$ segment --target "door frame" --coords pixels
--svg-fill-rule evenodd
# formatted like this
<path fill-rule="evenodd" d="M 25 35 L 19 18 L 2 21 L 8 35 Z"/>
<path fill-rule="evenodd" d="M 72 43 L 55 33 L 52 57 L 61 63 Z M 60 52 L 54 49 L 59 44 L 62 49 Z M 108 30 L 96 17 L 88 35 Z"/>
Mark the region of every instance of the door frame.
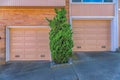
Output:
<path fill-rule="evenodd" d="M 10 29 L 13 28 L 49 28 L 50 30 L 50 27 L 48 26 L 6 26 L 6 62 L 10 61 Z M 52 60 L 51 57 L 51 55 L 50 56 L 50 62 Z M 51 54 L 51 51 L 50 53 Z"/>

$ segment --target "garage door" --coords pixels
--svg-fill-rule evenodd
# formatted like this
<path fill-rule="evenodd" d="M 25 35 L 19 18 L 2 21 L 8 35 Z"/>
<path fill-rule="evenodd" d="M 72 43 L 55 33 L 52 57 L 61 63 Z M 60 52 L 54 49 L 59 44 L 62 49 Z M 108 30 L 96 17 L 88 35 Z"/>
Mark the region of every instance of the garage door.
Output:
<path fill-rule="evenodd" d="M 15 60 L 50 60 L 50 56 L 49 41 L 49 29 L 45 28 L 28 28 L 30 29 L 26 28 L 22 29 L 18 28 L 11 28 L 10 31 L 10 60 L 14 61 Z"/>
<path fill-rule="evenodd" d="M 73 26 L 72 25 L 73 29 L 73 33 L 74 45 L 73 51 L 110 51 L 110 45 L 111 47 L 110 42 L 111 42 L 110 39 L 110 23 L 112 23 L 108 20 L 97 20 L 99 21 L 93 20 L 73 20 L 72 24 Z"/>

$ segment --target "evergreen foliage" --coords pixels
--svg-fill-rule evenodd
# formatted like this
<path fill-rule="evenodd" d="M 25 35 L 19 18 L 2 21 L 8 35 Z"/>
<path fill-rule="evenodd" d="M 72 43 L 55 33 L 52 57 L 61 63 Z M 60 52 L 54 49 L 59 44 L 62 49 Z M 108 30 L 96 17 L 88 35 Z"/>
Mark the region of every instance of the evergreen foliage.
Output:
<path fill-rule="evenodd" d="M 69 59 L 72 55 L 73 40 L 72 39 L 72 31 L 70 27 L 71 27 L 69 23 L 67 21 L 66 15 L 66 11 L 63 7 L 61 10 L 55 9 L 56 16 L 51 20 L 50 20 L 47 18 L 46 18 L 49 23 L 49 25 L 51 29 L 49 35 L 50 35 L 49 40 L 50 38 L 50 48 L 52 56 L 53 61 L 58 64 L 67 63 Z"/>

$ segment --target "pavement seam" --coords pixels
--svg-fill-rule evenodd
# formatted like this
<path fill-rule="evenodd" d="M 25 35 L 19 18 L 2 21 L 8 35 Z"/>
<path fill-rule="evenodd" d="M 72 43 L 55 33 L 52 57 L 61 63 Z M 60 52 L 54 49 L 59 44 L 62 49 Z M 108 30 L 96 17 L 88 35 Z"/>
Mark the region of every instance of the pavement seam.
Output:
<path fill-rule="evenodd" d="M 72 65 L 73 70 L 76 76 L 76 80 L 81 80 L 79 78 L 79 74 L 77 74 L 77 70 L 76 72 L 74 65 Z"/>
<path fill-rule="evenodd" d="M 55 80 L 55 73 L 53 69 L 51 67 L 52 72 L 51 72 L 53 76 L 53 80 Z"/>

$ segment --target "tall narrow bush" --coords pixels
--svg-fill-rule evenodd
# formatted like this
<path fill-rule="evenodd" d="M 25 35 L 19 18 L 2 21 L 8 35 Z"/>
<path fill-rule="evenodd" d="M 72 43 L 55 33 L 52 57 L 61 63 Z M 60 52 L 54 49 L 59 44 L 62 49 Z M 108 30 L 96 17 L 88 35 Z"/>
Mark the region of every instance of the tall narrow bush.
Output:
<path fill-rule="evenodd" d="M 50 20 L 47 18 L 46 18 L 49 23 L 49 25 L 51 29 L 49 35 L 50 35 L 49 40 L 50 38 L 50 48 L 52 56 L 53 61 L 58 64 L 65 63 L 67 63 L 70 57 L 71 55 L 72 57 L 72 49 L 73 45 L 72 36 L 72 31 L 70 27 L 71 27 L 69 23 L 67 21 L 66 15 L 66 11 L 63 7 L 61 10 L 55 9 L 56 16 L 51 20 Z"/>

